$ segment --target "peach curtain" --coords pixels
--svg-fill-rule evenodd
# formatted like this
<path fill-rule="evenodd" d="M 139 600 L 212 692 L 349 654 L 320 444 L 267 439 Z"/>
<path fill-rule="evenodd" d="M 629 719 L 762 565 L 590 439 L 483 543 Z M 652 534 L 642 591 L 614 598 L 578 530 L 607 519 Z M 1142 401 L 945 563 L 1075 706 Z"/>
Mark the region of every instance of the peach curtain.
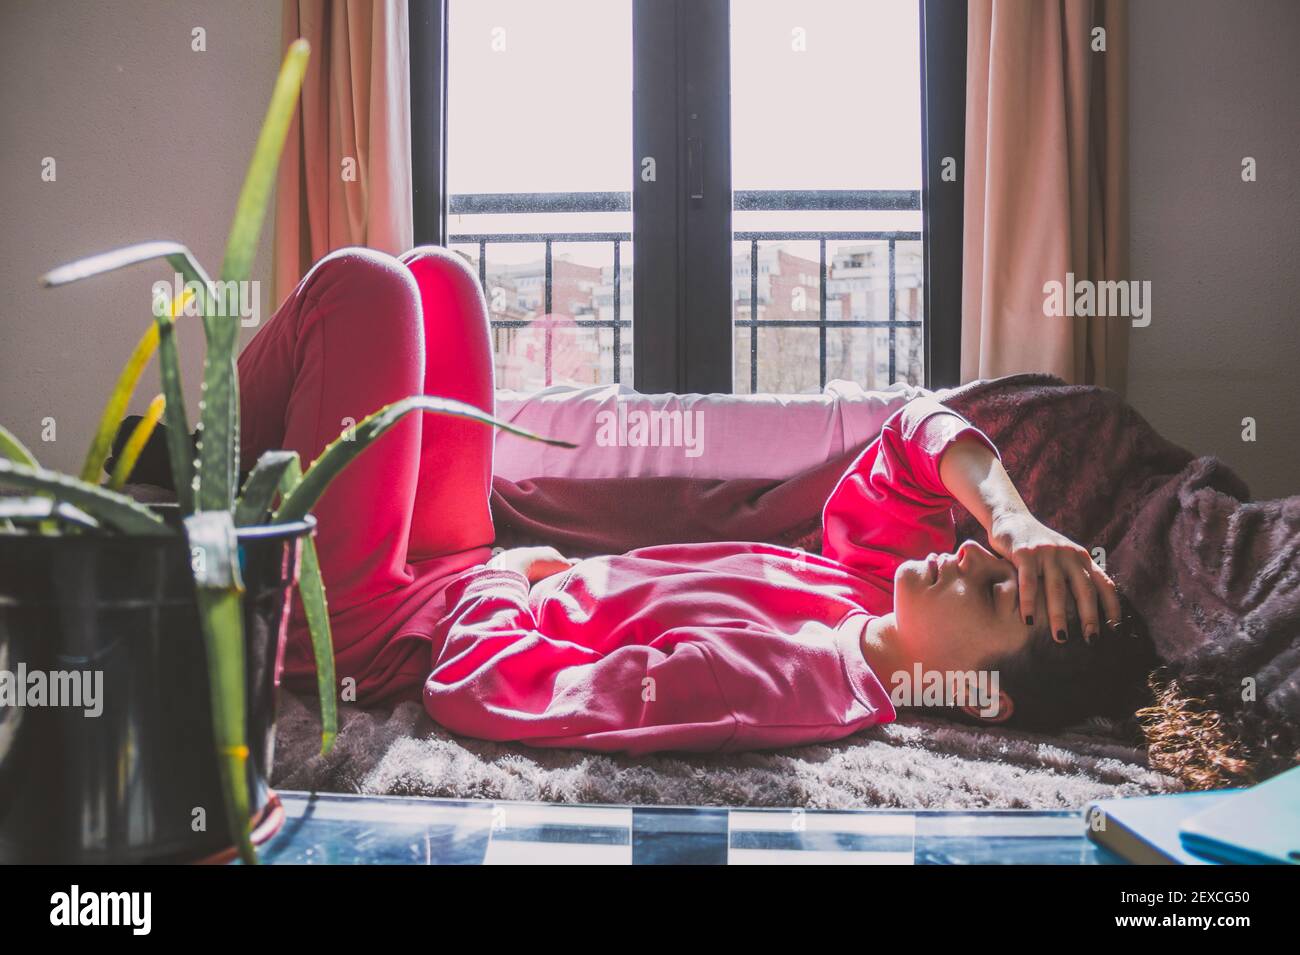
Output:
<path fill-rule="evenodd" d="M 961 374 L 963 381 L 1029 371 L 1051 372 L 1070 382 L 1097 384 L 1123 391 L 1126 370 L 1128 319 L 1112 317 L 1049 317 L 1045 312 L 1045 282 L 1066 282 L 1066 274 L 1094 281 L 1128 279 L 1126 133 L 1127 32 L 1125 0 L 970 0 L 968 35 Z M 1105 52 L 1094 51 L 1096 27 L 1104 29 Z"/>
<path fill-rule="evenodd" d="M 301 36 L 310 42 L 312 51 L 296 117 L 290 128 L 277 181 L 274 263 L 276 302 L 282 301 L 314 262 L 339 246 L 360 245 L 398 254 L 412 247 L 412 193 L 410 163 L 409 44 L 407 0 L 283 0 L 282 46 Z"/>

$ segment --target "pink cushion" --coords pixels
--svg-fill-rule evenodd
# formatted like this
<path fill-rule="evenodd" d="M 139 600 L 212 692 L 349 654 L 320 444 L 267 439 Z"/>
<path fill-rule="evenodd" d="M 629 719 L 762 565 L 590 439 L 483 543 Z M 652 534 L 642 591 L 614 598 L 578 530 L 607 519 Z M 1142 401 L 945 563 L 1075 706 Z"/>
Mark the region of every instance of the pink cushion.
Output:
<path fill-rule="evenodd" d="M 929 393 L 926 389 L 899 383 L 884 391 L 866 391 L 852 381 L 831 381 L 821 395 L 640 394 L 623 384 L 585 388 L 555 386 L 536 393 L 497 392 L 497 416 L 530 430 L 579 443 L 578 451 L 553 448 L 506 434 L 497 436 L 494 473 L 513 481 L 536 477 L 591 478 L 665 476 L 717 478 L 788 478 L 872 439 L 890 414 L 913 397 Z"/>

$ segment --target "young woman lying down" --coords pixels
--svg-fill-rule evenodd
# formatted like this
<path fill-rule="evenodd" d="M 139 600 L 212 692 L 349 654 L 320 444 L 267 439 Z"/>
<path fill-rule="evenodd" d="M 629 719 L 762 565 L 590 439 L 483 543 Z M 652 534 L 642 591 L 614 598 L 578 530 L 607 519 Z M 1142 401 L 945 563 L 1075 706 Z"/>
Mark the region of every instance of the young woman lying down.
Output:
<path fill-rule="evenodd" d="M 489 509 L 493 436 L 487 428 L 435 415 L 404 420 L 337 480 L 318 506 L 320 557 L 329 594 L 339 679 L 355 681 L 360 703 L 420 688 L 431 718 L 457 734 L 541 746 L 631 751 L 753 749 L 832 740 L 893 719 L 900 705 L 941 707 L 991 721 L 1045 727 L 1131 710 L 1150 660 L 1112 583 L 1084 548 L 1038 522 L 1024 505 L 987 436 L 930 398 L 904 405 L 848 469 L 825 504 L 822 555 L 757 543 L 679 543 L 573 562 L 548 547 L 490 553 L 494 535 Z M 493 408 L 493 364 L 486 308 L 475 276 L 456 255 L 429 247 L 396 258 L 367 250 L 341 250 L 320 261 L 243 352 L 239 362 L 245 461 L 271 448 L 290 448 L 311 461 L 345 424 L 410 393 L 426 392 Z M 315 679 L 308 638 L 299 607 L 291 624 L 284 678 L 305 690 Z M 953 501 L 964 505 L 986 528 L 993 549 L 954 541 Z"/>

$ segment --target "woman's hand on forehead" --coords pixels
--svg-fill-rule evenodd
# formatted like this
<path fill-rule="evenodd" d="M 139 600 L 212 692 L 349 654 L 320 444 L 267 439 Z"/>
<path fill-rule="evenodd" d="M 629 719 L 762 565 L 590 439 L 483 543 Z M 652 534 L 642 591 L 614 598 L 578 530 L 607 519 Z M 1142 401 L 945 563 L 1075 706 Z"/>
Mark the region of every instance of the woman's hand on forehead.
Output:
<path fill-rule="evenodd" d="M 1118 622 L 1121 612 L 1118 595 L 1112 581 L 1095 562 L 1087 549 L 1043 524 L 1026 512 L 995 517 L 989 536 L 994 550 L 1014 565 L 1017 575 L 1021 615 L 1027 624 L 1032 625 L 1039 592 L 1044 593 L 1049 625 L 1054 636 L 1063 642 L 1068 631 L 1069 602 L 1072 596 L 1085 640 L 1100 634 L 1101 614 L 1110 622 Z"/>

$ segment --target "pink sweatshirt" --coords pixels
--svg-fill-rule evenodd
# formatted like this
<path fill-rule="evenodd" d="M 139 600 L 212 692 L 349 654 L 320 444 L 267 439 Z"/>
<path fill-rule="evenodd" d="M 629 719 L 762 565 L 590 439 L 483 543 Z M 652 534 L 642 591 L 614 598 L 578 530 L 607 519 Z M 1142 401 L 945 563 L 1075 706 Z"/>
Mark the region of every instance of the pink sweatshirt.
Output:
<path fill-rule="evenodd" d="M 951 442 L 969 434 L 996 452 L 986 435 L 930 398 L 919 398 L 898 410 L 842 477 L 823 510 L 824 557 L 767 544 L 719 543 L 664 545 L 581 562 L 531 588 L 517 572 L 479 567 L 464 573 L 447 588 L 447 612 L 433 634 L 433 669 L 424 687 L 424 702 L 432 718 L 457 734 L 541 746 L 641 753 L 665 750 L 746 750 L 833 740 L 896 716 L 885 683 L 864 657 L 860 639 L 868 619 L 892 610 L 894 570 L 904 560 L 954 548 L 952 500 L 939 478 L 938 461 Z"/>

